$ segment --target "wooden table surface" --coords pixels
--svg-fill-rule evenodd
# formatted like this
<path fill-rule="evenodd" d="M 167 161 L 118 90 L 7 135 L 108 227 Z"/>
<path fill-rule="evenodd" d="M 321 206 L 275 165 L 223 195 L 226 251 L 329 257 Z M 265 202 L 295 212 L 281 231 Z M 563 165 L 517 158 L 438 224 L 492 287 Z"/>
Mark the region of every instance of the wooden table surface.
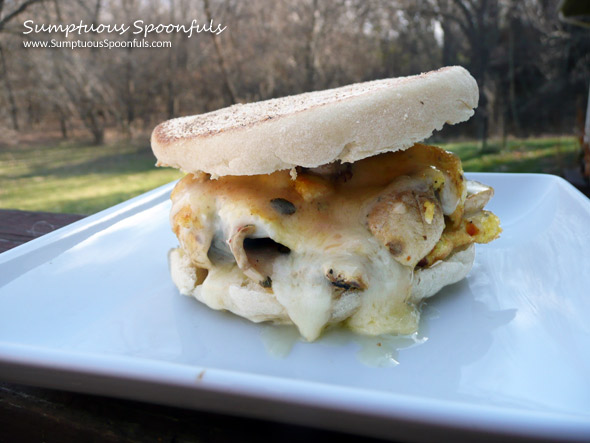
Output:
<path fill-rule="evenodd" d="M 132 401 L 6 383 L 0 380 L 0 442 L 131 442 L 138 441 L 171 442 L 222 442 L 297 441 L 334 440 L 340 443 L 363 441 L 379 442 L 378 440 L 298 426 L 288 425 Z M 0 253 L 82 218 L 80 215 L 0 210 Z"/>

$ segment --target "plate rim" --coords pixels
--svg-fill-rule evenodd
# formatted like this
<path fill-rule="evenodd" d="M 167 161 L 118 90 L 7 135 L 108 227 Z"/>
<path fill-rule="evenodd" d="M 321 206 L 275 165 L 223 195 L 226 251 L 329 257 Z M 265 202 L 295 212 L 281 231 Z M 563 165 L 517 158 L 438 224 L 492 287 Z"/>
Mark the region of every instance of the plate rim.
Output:
<path fill-rule="evenodd" d="M 255 402 L 285 403 L 283 396 L 289 390 L 290 400 L 286 404 L 296 408 L 314 408 L 330 413 L 347 413 L 389 422 L 398 421 L 464 432 L 494 432 L 498 435 L 579 440 L 590 438 L 590 416 L 554 412 L 518 409 L 504 406 L 470 404 L 449 400 L 416 397 L 411 395 L 377 391 L 369 388 L 351 387 L 297 379 L 181 364 L 134 357 L 117 356 L 100 353 L 90 354 L 77 351 L 66 351 L 48 347 L 39 347 L 0 341 L 0 377 L 15 382 L 21 382 L 28 377 L 12 373 L 17 368 L 29 368 L 33 372 L 47 370 L 79 375 L 81 385 L 77 386 L 58 381 L 50 385 L 25 380 L 24 384 L 89 393 L 93 391 L 94 383 L 112 383 L 121 377 L 121 367 L 101 367 L 100 363 L 113 362 L 121 364 L 129 370 L 123 376 L 127 381 L 146 382 L 156 387 L 174 386 L 200 393 L 215 393 L 224 397 L 241 396 Z M 34 253 L 42 247 L 48 247 L 72 236 L 106 224 L 107 226 L 165 201 L 177 180 L 80 220 L 0 254 L 0 267 L 13 260 Z M 590 210 L 590 200 L 563 178 L 551 174 L 466 172 L 467 178 L 480 179 L 487 177 L 536 177 L 553 182 Z M 314 426 L 313 420 L 303 415 L 301 421 L 281 420 L 280 414 L 258 415 L 244 411 L 232 411 L 241 415 Z M 154 367 L 171 371 L 182 381 L 162 377 L 162 373 L 149 373 Z M 141 400 L 174 405 L 155 394 Z M 347 399 L 353 406 L 345 402 L 338 404 L 328 401 L 331 395 Z M 111 388 L 110 396 L 134 399 L 139 398 L 115 392 Z M 352 420 L 346 430 L 358 433 Z M 386 437 L 378 429 L 374 436 Z M 217 407 L 217 412 L 224 412 L 224 407 Z M 52 359 L 57 353 L 62 359 Z M 473 419 L 466 423 L 466 417 Z"/>

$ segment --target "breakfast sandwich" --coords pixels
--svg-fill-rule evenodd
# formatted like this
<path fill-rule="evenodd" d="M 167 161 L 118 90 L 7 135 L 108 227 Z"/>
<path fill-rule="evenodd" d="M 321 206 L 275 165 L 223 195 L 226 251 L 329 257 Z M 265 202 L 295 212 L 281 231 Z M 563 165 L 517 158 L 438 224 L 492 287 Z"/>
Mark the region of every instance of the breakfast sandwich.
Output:
<path fill-rule="evenodd" d="M 361 334 L 409 334 L 417 330 L 420 314 L 420 302 L 445 286 L 463 279 L 474 264 L 474 243 L 487 243 L 498 237 L 501 231 L 498 217 L 483 208 L 494 194 L 492 188 L 465 178 L 459 157 L 438 147 L 420 144 L 436 130 L 470 119 L 478 102 L 478 84 L 462 67 L 449 67 L 416 76 L 373 81 L 248 104 L 240 104 L 205 114 L 168 120 L 154 129 L 151 142 L 159 166 L 173 166 L 187 173 L 172 191 L 171 225 L 180 245 L 168 254 L 172 279 L 182 294 L 190 295 L 214 309 L 227 310 L 252 321 L 296 325 L 304 339 L 313 341 L 330 325 L 341 324 Z"/>

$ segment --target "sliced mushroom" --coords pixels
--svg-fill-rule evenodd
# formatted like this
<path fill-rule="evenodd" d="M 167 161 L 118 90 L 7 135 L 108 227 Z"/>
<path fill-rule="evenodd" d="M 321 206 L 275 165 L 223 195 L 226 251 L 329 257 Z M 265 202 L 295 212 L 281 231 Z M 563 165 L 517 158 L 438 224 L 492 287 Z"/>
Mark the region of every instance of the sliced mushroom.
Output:
<path fill-rule="evenodd" d="M 457 208 L 461 208 L 461 204 L 465 197 L 465 181 L 461 165 L 461 161 L 458 156 L 441 148 L 434 146 L 417 144 L 405 151 L 407 154 L 406 161 L 413 165 L 420 164 L 425 166 L 433 165 L 439 171 L 443 173 L 445 179 L 443 188 L 440 197 L 444 215 L 451 215 Z"/>
<path fill-rule="evenodd" d="M 357 258 L 343 257 L 339 258 L 334 258 L 323 266 L 323 271 L 325 276 L 332 286 L 333 290 L 333 299 L 332 308 L 330 316 L 330 323 L 338 323 L 351 316 L 355 311 L 359 309 L 361 302 L 362 291 L 368 288 L 368 280 L 366 276 L 366 270 Z"/>
<path fill-rule="evenodd" d="M 264 237 L 262 238 L 245 238 L 244 243 L 244 249 L 251 265 L 252 266 L 257 269 L 260 274 L 270 276 L 273 271 L 273 262 L 280 256 L 290 253 L 290 249 L 268 237 Z"/>
<path fill-rule="evenodd" d="M 383 193 L 376 198 L 367 215 L 368 228 L 375 237 L 388 248 L 393 257 L 402 265 L 413 267 L 436 245 L 444 229 L 444 217 L 440 202 L 435 196 L 432 186 L 422 177 L 409 177 L 405 176 L 398 179 Z"/>
<path fill-rule="evenodd" d="M 468 180 L 466 184 L 467 190 L 467 197 L 464 206 L 465 215 L 470 215 L 478 212 L 482 210 L 494 194 L 493 188 L 472 180 Z"/>
<path fill-rule="evenodd" d="M 362 295 L 357 291 L 344 291 L 337 299 L 333 301 L 329 323 L 336 324 L 341 322 L 350 317 L 360 308 Z"/>
<path fill-rule="evenodd" d="M 202 224 L 190 205 L 186 204 L 171 216 L 171 222 L 173 231 L 177 236 L 183 248 L 189 255 L 192 263 L 202 268 L 208 268 L 212 265 L 208 255 L 214 234 L 214 230 L 212 224 Z"/>
<path fill-rule="evenodd" d="M 461 200 L 462 196 L 457 188 L 454 181 L 451 180 L 447 174 L 444 174 L 445 179 L 444 184 L 440 193 L 440 199 L 442 207 L 443 214 L 447 215 L 451 215 L 457 208 Z"/>
<path fill-rule="evenodd" d="M 281 255 L 288 254 L 291 250 L 283 245 L 267 237 L 253 237 L 257 229 L 254 224 L 249 224 L 238 227 L 234 233 L 228 241 L 229 246 L 238 266 L 247 277 L 266 288 L 272 288 L 272 279 L 271 277 L 274 260 Z"/>
<path fill-rule="evenodd" d="M 263 275 L 254 267 L 251 264 L 244 248 L 244 241 L 248 235 L 253 235 L 256 230 L 255 225 L 251 224 L 239 226 L 228 241 L 229 246 L 238 266 L 247 277 L 265 287 L 269 287 L 268 275 Z"/>
<path fill-rule="evenodd" d="M 336 161 L 331 163 L 322 165 L 314 168 L 306 169 L 304 170 L 310 173 L 330 178 L 331 179 L 346 182 L 352 178 L 352 163 L 341 163 L 340 161 Z"/>
<path fill-rule="evenodd" d="M 330 267 L 326 273 L 326 277 L 334 287 L 340 289 L 344 291 L 353 290 L 359 290 L 366 289 L 367 286 L 362 276 L 363 275 L 348 275 L 344 272 Z"/>
<path fill-rule="evenodd" d="M 207 253 L 208 258 L 212 264 L 219 266 L 223 266 L 224 264 L 233 263 L 235 259 L 233 254 L 227 243 L 223 240 L 223 234 L 221 231 L 217 231 L 213 237 L 209 249 Z"/>

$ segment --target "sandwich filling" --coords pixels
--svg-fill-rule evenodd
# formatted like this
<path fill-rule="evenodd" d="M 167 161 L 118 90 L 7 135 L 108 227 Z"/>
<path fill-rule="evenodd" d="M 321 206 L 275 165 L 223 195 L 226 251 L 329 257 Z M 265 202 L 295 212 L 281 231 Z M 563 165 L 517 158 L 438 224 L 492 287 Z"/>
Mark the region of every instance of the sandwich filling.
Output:
<path fill-rule="evenodd" d="M 407 150 L 382 154 L 350 164 L 334 163 L 317 168 L 275 172 L 268 175 L 211 177 L 204 173 L 187 175 L 177 185 L 172 194 L 171 226 L 181 245 L 170 254 L 173 278 L 182 293 L 193 296 L 214 309 L 226 309 L 257 322 L 294 323 L 306 340 L 315 340 L 328 324 L 342 323 L 357 332 L 374 335 L 388 333 L 410 334 L 418 328 L 420 298 L 433 294 L 415 292 L 416 277 L 441 263 L 467 251 L 473 243 L 486 243 L 498 237 L 501 231 L 498 217 L 483 209 L 493 194 L 491 187 L 465 180 L 459 158 L 438 147 L 417 144 Z M 189 278 L 173 270 L 189 268 Z"/>

